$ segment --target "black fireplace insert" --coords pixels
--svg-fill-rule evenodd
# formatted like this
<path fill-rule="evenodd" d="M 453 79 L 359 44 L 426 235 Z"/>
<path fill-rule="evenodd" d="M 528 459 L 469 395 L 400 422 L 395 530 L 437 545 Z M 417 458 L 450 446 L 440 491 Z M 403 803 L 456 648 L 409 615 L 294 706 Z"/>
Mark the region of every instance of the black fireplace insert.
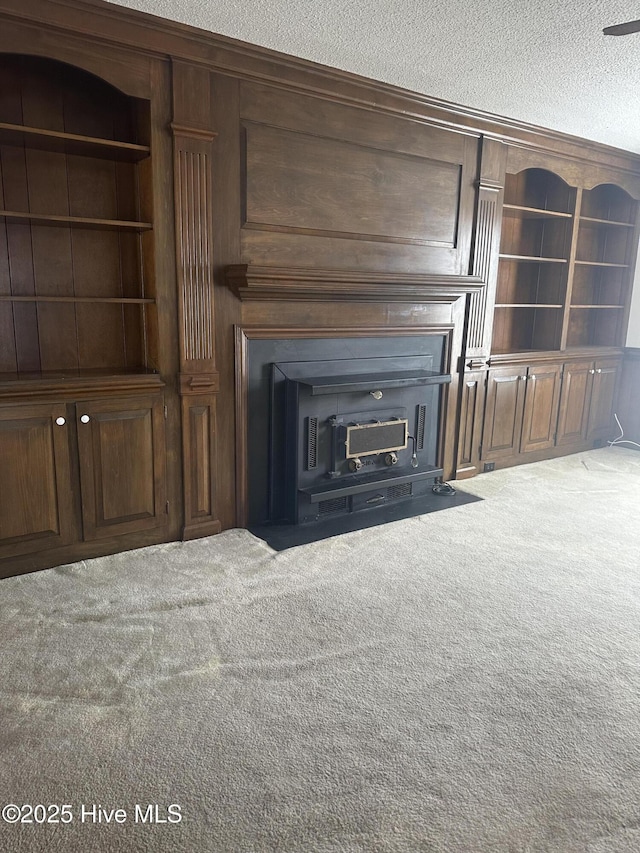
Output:
<path fill-rule="evenodd" d="M 358 512 L 424 494 L 444 472 L 438 464 L 440 405 L 443 386 L 450 382 L 451 376 L 433 369 L 433 356 L 378 357 L 272 363 L 271 483 L 271 503 L 273 518 L 293 524 L 309 524 L 334 516 Z"/>

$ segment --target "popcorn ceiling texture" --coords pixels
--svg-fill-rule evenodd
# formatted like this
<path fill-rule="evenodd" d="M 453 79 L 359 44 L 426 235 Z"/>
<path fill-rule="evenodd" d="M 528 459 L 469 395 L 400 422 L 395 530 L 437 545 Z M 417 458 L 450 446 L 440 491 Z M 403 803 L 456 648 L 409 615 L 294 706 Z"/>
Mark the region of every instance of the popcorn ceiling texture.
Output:
<path fill-rule="evenodd" d="M 121 0 L 121 5 L 372 78 L 455 103 L 553 129 L 640 153 L 640 111 L 637 104 L 640 79 L 640 33 L 618 38 L 602 36 L 602 27 L 640 18 L 638 2 L 601 0 L 497 0 L 474 4 L 464 0 L 280 0 L 132 0 Z"/>

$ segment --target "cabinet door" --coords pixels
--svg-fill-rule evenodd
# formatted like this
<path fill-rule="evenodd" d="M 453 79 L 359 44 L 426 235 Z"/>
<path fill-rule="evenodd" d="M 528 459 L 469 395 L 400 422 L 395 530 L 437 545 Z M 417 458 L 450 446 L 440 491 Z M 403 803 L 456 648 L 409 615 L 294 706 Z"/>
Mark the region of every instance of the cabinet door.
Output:
<path fill-rule="evenodd" d="M 586 440 L 588 427 L 589 411 L 593 366 L 591 362 L 576 361 L 564 363 L 556 445 L 560 446 L 574 444 L 580 444 Z"/>
<path fill-rule="evenodd" d="M 519 452 L 526 381 L 526 368 L 493 368 L 488 371 L 486 404 L 481 459 L 485 461 L 504 458 L 515 455 Z"/>
<path fill-rule="evenodd" d="M 560 364 L 541 364 L 530 368 L 528 374 L 524 407 L 523 424 L 520 450 L 524 453 L 547 449 L 554 445 L 557 424 L 560 393 L 561 375 L 562 368 Z"/>
<path fill-rule="evenodd" d="M 588 425 L 588 439 L 593 440 L 599 438 L 608 438 L 613 426 L 613 405 L 615 397 L 616 384 L 620 360 L 614 359 L 602 359 L 595 362 L 592 377 L 592 387 Z"/>
<path fill-rule="evenodd" d="M 132 533 L 158 527 L 166 523 L 164 420 L 162 397 L 151 397 L 96 400 L 76 404 L 84 539 L 89 540 Z"/>
<path fill-rule="evenodd" d="M 0 559 L 36 552 L 67 544 L 73 539 L 73 526 L 68 435 L 65 406 L 60 404 L 41 404 L 0 408 Z"/>
<path fill-rule="evenodd" d="M 485 382 L 486 374 L 483 370 L 478 372 L 465 373 L 462 385 L 462 391 L 457 468 L 456 477 L 459 478 L 472 476 L 477 473 L 479 468 L 478 449 L 481 441 L 482 415 L 485 393 Z"/>

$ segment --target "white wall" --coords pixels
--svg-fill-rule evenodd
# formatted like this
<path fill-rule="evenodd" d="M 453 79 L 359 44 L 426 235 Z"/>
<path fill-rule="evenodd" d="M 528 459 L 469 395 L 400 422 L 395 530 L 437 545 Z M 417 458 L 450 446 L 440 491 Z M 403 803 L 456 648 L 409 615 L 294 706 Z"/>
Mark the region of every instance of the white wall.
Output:
<path fill-rule="evenodd" d="M 637 261 L 633 291 L 626 346 L 640 348 L 640 247 Z"/>

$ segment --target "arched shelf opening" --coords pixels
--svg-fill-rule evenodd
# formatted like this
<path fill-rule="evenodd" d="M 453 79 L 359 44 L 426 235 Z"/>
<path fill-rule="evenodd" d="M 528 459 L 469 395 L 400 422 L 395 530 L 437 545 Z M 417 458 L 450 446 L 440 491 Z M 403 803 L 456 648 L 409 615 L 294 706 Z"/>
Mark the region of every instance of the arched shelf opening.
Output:
<path fill-rule="evenodd" d="M 576 195 L 576 190 L 554 173 L 541 168 L 531 168 L 506 176 L 493 334 L 492 351 L 499 353 L 532 350 L 551 350 L 559 348 L 561 339 Z"/>
<path fill-rule="evenodd" d="M 149 103 L 125 94 L 92 73 L 52 59 L 28 55 L 4 53 L 0 55 L 0 338 L 0 374 L 25 378 L 87 372 L 115 373 L 146 372 L 156 361 L 148 346 L 147 326 L 155 310 L 155 289 L 152 266 L 153 222 Z"/>

